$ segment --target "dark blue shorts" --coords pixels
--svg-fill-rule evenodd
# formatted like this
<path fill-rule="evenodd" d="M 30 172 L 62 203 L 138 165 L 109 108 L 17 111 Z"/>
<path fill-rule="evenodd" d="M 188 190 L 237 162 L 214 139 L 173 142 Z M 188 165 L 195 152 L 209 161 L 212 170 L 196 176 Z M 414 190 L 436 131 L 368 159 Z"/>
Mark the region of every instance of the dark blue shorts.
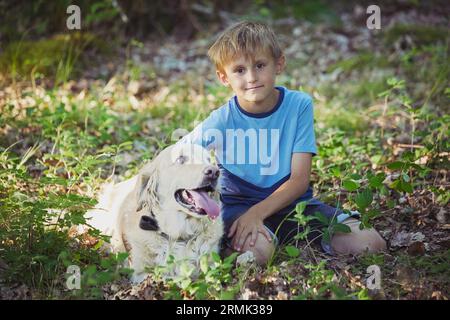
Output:
<path fill-rule="evenodd" d="M 303 230 L 297 221 L 292 221 L 291 217 L 292 217 L 297 213 L 294 211 L 286 214 L 274 214 L 263 221 L 265 225 L 272 235 L 276 244 L 281 244 L 285 245 L 294 243 L 296 235 Z M 359 217 L 359 213 L 357 211 L 353 211 L 349 214 L 345 213 L 341 210 L 316 200 L 314 204 L 307 205 L 303 213 L 306 216 L 312 215 L 316 212 L 319 212 L 328 218 L 336 217 L 337 221 L 340 223 L 350 217 Z M 308 235 L 309 241 L 320 244 L 325 252 L 332 253 L 330 245 L 322 240 L 322 233 L 321 229 L 325 226 L 322 223 L 315 219 L 309 222 L 311 230 Z M 225 221 L 225 231 L 228 235 L 228 231 L 232 224 L 239 216 L 238 216 L 233 220 Z M 231 239 L 229 239 L 224 243 L 231 248 Z"/>

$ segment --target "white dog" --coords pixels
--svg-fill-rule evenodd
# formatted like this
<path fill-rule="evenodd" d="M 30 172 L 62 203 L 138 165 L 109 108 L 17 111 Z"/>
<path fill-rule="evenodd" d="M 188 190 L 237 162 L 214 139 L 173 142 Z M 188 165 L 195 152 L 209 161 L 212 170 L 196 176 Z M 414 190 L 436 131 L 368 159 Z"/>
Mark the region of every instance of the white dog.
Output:
<path fill-rule="evenodd" d="M 215 191 L 220 169 L 211 164 L 210 153 L 200 146 L 192 144 L 175 144 L 165 149 L 152 161 L 144 166 L 135 177 L 115 185 L 110 185 L 100 196 L 98 205 L 86 215 L 89 224 L 112 238 L 110 244 L 113 252 L 128 252 L 130 266 L 134 271 L 132 282 L 140 282 L 146 278 L 146 267 L 165 265 L 168 256 L 172 254 L 176 260 L 185 260 L 197 267 L 201 255 L 219 251 L 220 242 L 223 235 L 223 225 L 218 204 L 209 195 Z"/>

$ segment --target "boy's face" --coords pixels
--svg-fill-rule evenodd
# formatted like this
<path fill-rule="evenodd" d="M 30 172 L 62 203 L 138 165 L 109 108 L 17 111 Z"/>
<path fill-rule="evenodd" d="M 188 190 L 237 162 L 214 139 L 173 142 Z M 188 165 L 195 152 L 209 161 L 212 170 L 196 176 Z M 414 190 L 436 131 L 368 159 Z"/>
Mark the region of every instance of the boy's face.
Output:
<path fill-rule="evenodd" d="M 255 111 L 268 111 L 264 109 L 273 107 L 277 100 L 277 90 L 274 89 L 276 76 L 281 73 L 284 67 L 285 59 L 283 56 L 276 60 L 270 54 L 263 51 L 259 51 L 251 57 L 247 58 L 242 54 L 237 56 L 223 67 L 223 71 L 216 71 L 221 83 L 232 88 L 238 99 L 240 105 L 245 108 L 249 108 Z"/>

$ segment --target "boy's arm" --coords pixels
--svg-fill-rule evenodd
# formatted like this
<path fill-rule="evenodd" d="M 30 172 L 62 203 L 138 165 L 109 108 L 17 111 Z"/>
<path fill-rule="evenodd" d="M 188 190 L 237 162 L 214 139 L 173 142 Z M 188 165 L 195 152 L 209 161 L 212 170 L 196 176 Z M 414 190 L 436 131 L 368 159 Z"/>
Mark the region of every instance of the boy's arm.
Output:
<path fill-rule="evenodd" d="M 264 200 L 255 205 L 261 213 L 263 220 L 273 214 L 289 205 L 307 191 L 310 181 L 312 157 L 312 153 L 293 153 L 291 163 L 291 177 L 285 182 L 268 197 Z"/>
<path fill-rule="evenodd" d="M 233 239 L 233 246 L 236 250 L 240 250 L 243 246 L 249 234 L 251 234 L 250 245 L 254 245 L 256 241 L 259 232 L 263 233 L 270 242 L 271 240 L 270 236 L 264 226 L 263 220 L 289 205 L 306 191 L 310 182 L 312 155 L 311 153 L 293 153 L 291 163 L 291 174 L 289 179 L 285 182 L 268 197 L 264 200 L 251 207 L 247 212 L 234 222 L 230 229 L 228 236 L 236 235 Z"/>

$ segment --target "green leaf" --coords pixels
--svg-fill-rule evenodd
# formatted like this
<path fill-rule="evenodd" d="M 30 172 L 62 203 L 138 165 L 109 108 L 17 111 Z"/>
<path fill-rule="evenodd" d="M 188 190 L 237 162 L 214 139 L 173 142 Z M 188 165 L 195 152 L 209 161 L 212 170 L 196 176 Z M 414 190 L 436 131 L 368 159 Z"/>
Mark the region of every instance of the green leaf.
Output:
<path fill-rule="evenodd" d="M 317 212 L 314 213 L 314 217 L 318 220 L 323 224 L 327 226 L 329 225 L 329 219 L 322 213 L 317 211 Z"/>
<path fill-rule="evenodd" d="M 338 223 L 333 226 L 333 230 L 336 232 L 346 233 L 350 233 L 351 232 L 351 228 L 347 225 L 342 223 Z"/>
<path fill-rule="evenodd" d="M 113 280 L 113 276 L 111 272 L 102 272 L 97 275 L 97 282 L 100 284 L 105 284 Z"/>
<path fill-rule="evenodd" d="M 286 246 L 285 249 L 287 253 L 290 257 L 294 258 L 299 256 L 300 252 L 298 248 L 294 246 Z"/>
<path fill-rule="evenodd" d="M 413 188 L 411 184 L 405 181 L 401 180 L 400 181 L 400 185 L 402 190 L 405 192 L 409 193 L 413 193 Z"/>
<path fill-rule="evenodd" d="M 388 197 L 386 196 L 389 196 L 389 191 L 387 187 L 383 185 L 379 188 L 380 192 L 380 195 Z"/>
<path fill-rule="evenodd" d="M 128 258 L 129 254 L 126 252 L 119 252 L 117 255 L 117 261 L 119 262 L 123 262 Z"/>
<path fill-rule="evenodd" d="M 332 175 L 338 178 L 341 176 L 341 172 L 339 167 L 335 167 L 331 169 Z"/>
<path fill-rule="evenodd" d="M 87 277 L 88 276 L 95 274 L 97 271 L 97 269 L 95 265 L 89 265 L 86 269 L 84 273 Z"/>
<path fill-rule="evenodd" d="M 190 277 L 190 276 L 193 272 L 193 266 L 188 263 L 182 263 L 180 267 L 180 271 L 183 276 Z"/>
<path fill-rule="evenodd" d="M 204 300 L 207 299 L 207 287 L 205 283 L 201 283 L 197 284 L 197 287 L 195 291 L 195 297 L 200 300 Z"/>
<path fill-rule="evenodd" d="M 395 207 L 395 201 L 391 199 L 388 199 L 387 202 L 388 208 L 391 209 Z"/>
<path fill-rule="evenodd" d="M 214 252 L 213 253 L 212 251 L 211 256 L 214 262 L 219 263 L 221 263 L 221 259 L 218 253 Z"/>
<path fill-rule="evenodd" d="M 351 192 L 357 190 L 359 187 L 359 183 L 356 182 L 352 180 L 344 180 L 343 183 L 343 185 L 346 190 Z"/>
<path fill-rule="evenodd" d="M 391 170 L 395 170 L 402 169 L 406 164 L 406 163 L 399 161 L 394 161 L 396 162 L 389 163 L 387 166 L 387 168 Z"/>
<path fill-rule="evenodd" d="M 368 290 L 369 289 L 365 288 L 361 290 L 360 290 L 357 295 L 359 301 L 360 300 L 369 300 L 370 298 L 368 294 Z"/>
<path fill-rule="evenodd" d="M 328 244 L 331 243 L 331 238 L 328 228 L 323 228 L 322 231 L 323 231 L 322 238 L 323 241 Z"/>
<path fill-rule="evenodd" d="M 379 164 L 381 162 L 382 156 L 383 155 L 374 155 L 376 156 L 372 156 L 370 159 L 372 163 Z"/>
<path fill-rule="evenodd" d="M 372 226 L 369 221 L 369 215 L 362 215 L 360 222 L 361 222 L 359 226 L 360 231 L 361 230 L 365 229 L 372 228 Z"/>
<path fill-rule="evenodd" d="M 401 182 L 398 178 L 397 180 L 394 180 L 389 186 L 390 188 L 401 192 L 402 191 L 404 191 L 401 188 Z"/>
<path fill-rule="evenodd" d="M 48 261 L 48 257 L 44 255 L 37 255 L 32 257 L 32 261 L 39 262 L 44 262 Z"/>
<path fill-rule="evenodd" d="M 368 178 L 369 184 L 370 187 L 375 188 L 381 188 L 383 184 L 381 183 L 384 181 L 385 177 L 384 173 L 383 175 L 371 176 L 373 177 Z"/>
<path fill-rule="evenodd" d="M 353 175 L 352 173 L 349 177 L 354 180 L 360 180 L 362 179 L 361 175 L 354 173 Z"/>
<path fill-rule="evenodd" d="M 235 291 L 233 290 L 227 290 L 229 291 L 225 291 L 221 292 L 220 297 L 221 300 L 234 300 L 235 298 Z"/>
<path fill-rule="evenodd" d="M 410 176 L 409 178 L 408 174 L 404 173 L 402 175 L 403 179 L 405 182 L 409 182 L 410 180 Z"/>
<path fill-rule="evenodd" d="M 167 265 L 171 265 L 175 263 L 175 258 L 171 253 L 167 258 L 166 263 Z"/>
<path fill-rule="evenodd" d="M 410 164 L 409 165 L 409 166 L 415 169 L 419 172 L 427 171 L 425 170 L 427 169 L 417 164 L 413 163 L 412 163 Z"/>
<path fill-rule="evenodd" d="M 414 162 L 415 154 L 413 152 L 409 151 L 406 151 L 402 153 L 401 158 L 410 162 Z"/>
<path fill-rule="evenodd" d="M 370 220 L 371 219 L 372 219 L 380 215 L 382 213 L 377 209 L 371 209 L 369 210 L 368 210 L 367 214 Z"/>
<path fill-rule="evenodd" d="M 105 269 L 107 269 L 111 268 L 111 264 L 112 265 L 110 260 L 108 259 L 102 259 L 101 262 L 101 267 Z"/>
<path fill-rule="evenodd" d="M 236 258 L 239 254 L 238 252 L 235 252 L 233 253 L 229 256 L 224 259 L 224 264 L 231 264 Z"/>
<path fill-rule="evenodd" d="M 206 274 L 209 268 L 208 259 L 209 258 L 205 255 L 203 255 L 200 259 L 200 268 L 203 273 Z"/>
<path fill-rule="evenodd" d="M 300 214 L 302 214 L 304 211 L 307 205 L 307 201 L 303 201 L 298 203 L 297 204 L 295 208 L 295 211 Z"/>
<path fill-rule="evenodd" d="M 361 211 L 363 211 L 372 203 L 373 199 L 373 195 L 371 190 L 369 189 L 364 189 L 361 193 L 358 192 L 355 198 L 355 201 L 358 207 Z"/>
<path fill-rule="evenodd" d="M 303 226 L 307 225 L 309 221 L 316 219 L 314 216 L 310 216 L 310 215 L 307 216 L 302 213 L 298 213 L 294 215 L 293 218 L 288 219 L 289 221 L 293 221 L 298 223 L 299 225 Z"/>
<path fill-rule="evenodd" d="M 181 289 L 186 290 L 189 286 L 191 283 L 191 279 L 185 279 L 181 281 L 180 285 Z"/>

